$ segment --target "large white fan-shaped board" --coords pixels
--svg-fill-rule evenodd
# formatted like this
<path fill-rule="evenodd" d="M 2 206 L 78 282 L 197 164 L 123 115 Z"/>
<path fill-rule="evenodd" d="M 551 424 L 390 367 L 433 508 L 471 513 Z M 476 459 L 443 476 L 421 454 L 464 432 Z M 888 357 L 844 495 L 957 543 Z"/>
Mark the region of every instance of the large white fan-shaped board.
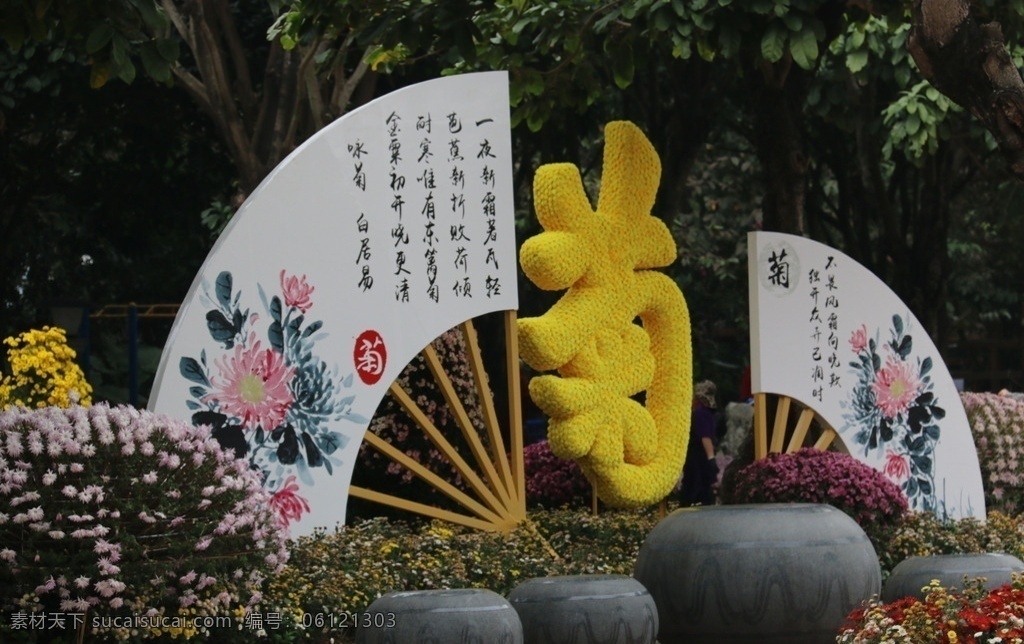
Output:
<path fill-rule="evenodd" d="M 341 117 L 294 151 L 266 178 L 243 205 L 210 252 L 180 310 L 161 360 L 149 406 L 152 410 L 212 426 L 219 441 L 233 447 L 263 473 L 281 517 L 297 535 L 343 523 L 353 465 L 366 428 L 386 390 L 408 362 L 434 338 L 463 321 L 485 313 L 517 308 L 516 267 L 508 90 L 504 71 L 443 78 L 399 90 Z"/>
<path fill-rule="evenodd" d="M 914 509 L 932 511 L 942 517 L 985 517 L 984 495 L 976 450 L 958 391 L 932 340 L 903 302 L 871 272 L 841 252 L 803 237 L 758 231 L 748 235 L 751 326 L 751 381 L 753 392 L 785 395 L 810 407 L 837 431 L 851 455 L 878 469 L 903 487 Z"/>

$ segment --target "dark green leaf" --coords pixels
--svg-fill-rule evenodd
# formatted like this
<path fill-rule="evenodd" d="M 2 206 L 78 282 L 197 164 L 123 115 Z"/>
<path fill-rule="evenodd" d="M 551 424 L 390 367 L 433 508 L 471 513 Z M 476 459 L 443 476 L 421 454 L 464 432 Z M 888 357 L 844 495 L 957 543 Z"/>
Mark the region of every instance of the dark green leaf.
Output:
<path fill-rule="evenodd" d="M 766 31 L 761 42 L 761 55 L 766 61 L 771 63 L 778 62 L 782 57 L 784 53 L 786 34 L 783 28 L 777 23 L 772 23 Z"/>
<path fill-rule="evenodd" d="M 629 43 L 616 50 L 613 59 L 613 74 L 616 85 L 621 89 L 626 89 L 632 84 L 635 72 L 633 53 L 632 47 Z"/>
<path fill-rule="evenodd" d="M 86 39 L 85 46 L 86 52 L 90 54 L 94 54 L 105 48 L 114 36 L 115 30 L 110 24 L 104 22 L 98 24 L 89 34 Z"/>
<path fill-rule="evenodd" d="M 168 82 L 171 78 L 170 64 L 159 52 L 156 45 L 152 40 L 141 45 L 140 50 L 140 57 L 145 70 L 148 75 L 159 82 Z"/>

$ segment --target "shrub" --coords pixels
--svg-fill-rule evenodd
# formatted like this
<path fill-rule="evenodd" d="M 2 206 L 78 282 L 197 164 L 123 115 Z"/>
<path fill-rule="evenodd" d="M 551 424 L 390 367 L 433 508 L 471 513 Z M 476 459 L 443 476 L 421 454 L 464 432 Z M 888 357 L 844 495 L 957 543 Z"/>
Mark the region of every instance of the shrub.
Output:
<path fill-rule="evenodd" d="M 552 453 L 548 441 L 544 440 L 529 445 L 524 448 L 524 463 L 526 478 L 526 493 L 529 501 L 542 506 L 552 508 L 586 501 L 590 492 L 590 486 L 578 464 L 572 460 L 559 458 Z"/>
<path fill-rule="evenodd" d="M 253 470 L 212 441 L 207 430 L 124 406 L 100 406 L 34 409 L 14 408 L 0 413 L 0 605 L 6 615 L 1 626 L 4 642 L 20 634 L 9 629 L 13 616 L 58 612 L 90 616 L 85 622 L 94 637 L 127 638 L 132 629 L 116 627 L 111 618 L 131 615 L 166 618 L 225 617 L 240 624 L 247 610 L 258 606 L 265 578 L 282 570 L 287 558 L 285 535 L 270 499 Z M 205 633 L 190 625 L 138 629 L 140 639 L 188 637 Z M 219 642 L 237 630 L 216 633 Z"/>
<path fill-rule="evenodd" d="M 273 580 L 267 593 L 270 601 L 288 605 L 297 620 L 311 626 L 307 634 L 316 641 L 346 641 L 351 634 L 340 629 L 316 628 L 315 615 L 363 610 L 383 593 L 405 590 L 439 588 L 487 588 L 504 595 L 527 578 L 552 575 L 579 574 L 631 574 L 640 545 L 659 519 L 653 511 L 611 511 L 596 516 L 577 510 L 538 511 L 509 534 L 483 532 L 442 522 L 414 523 L 376 518 L 354 522 L 330 533 L 321 531 L 292 543 L 290 560 L 284 572 Z"/>
<path fill-rule="evenodd" d="M 16 406 L 39 408 L 50 406 L 66 407 L 73 403 L 88 405 L 92 391 L 80 367 L 75 362 L 76 353 L 67 343 L 65 331 L 59 328 L 43 326 L 42 330 L 31 330 L 14 337 L 5 338 L 3 343 L 9 347 L 7 354 L 7 366 L 10 372 L 0 380 L 0 410 Z"/>
<path fill-rule="evenodd" d="M 1013 514 L 1024 511 L 1024 476 L 1021 472 L 1024 467 L 1024 404 L 1010 397 L 984 393 L 964 393 L 962 398 L 976 446 L 987 508 Z"/>
<path fill-rule="evenodd" d="M 804 448 L 790 454 L 772 454 L 745 467 L 736 473 L 735 486 L 726 502 L 735 503 L 805 502 L 810 503 L 828 503 L 845 512 L 854 519 L 877 544 L 908 510 L 908 501 L 899 486 L 885 477 L 882 473 L 847 454 Z"/>
<path fill-rule="evenodd" d="M 1012 517 L 997 511 L 991 511 L 984 522 L 971 518 L 941 521 L 932 513 L 915 512 L 909 513 L 900 520 L 890 536 L 881 546 L 876 548 L 884 576 L 900 563 L 913 556 L 924 556 L 940 554 L 967 554 L 991 552 L 1004 552 L 1024 559 L 1024 516 Z"/>

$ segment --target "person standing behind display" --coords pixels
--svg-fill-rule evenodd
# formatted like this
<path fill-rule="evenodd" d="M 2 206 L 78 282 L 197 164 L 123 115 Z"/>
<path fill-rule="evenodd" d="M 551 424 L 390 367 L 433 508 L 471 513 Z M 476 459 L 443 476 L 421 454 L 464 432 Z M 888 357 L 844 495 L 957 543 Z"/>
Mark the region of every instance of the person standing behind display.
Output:
<path fill-rule="evenodd" d="M 697 383 L 694 387 L 694 396 L 690 435 L 680 492 L 680 504 L 685 507 L 696 505 L 714 505 L 713 487 L 717 480 L 718 468 L 715 456 L 716 444 L 716 385 L 708 380 Z"/>

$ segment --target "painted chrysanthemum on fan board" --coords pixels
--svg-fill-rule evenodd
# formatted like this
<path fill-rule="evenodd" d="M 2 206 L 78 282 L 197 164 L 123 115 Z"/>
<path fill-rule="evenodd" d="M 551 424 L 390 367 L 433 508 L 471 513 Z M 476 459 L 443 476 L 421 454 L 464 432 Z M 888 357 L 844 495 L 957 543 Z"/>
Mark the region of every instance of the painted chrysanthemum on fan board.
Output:
<path fill-rule="evenodd" d="M 863 325 L 851 333 L 850 346 L 855 359 L 849 365 L 857 380 L 845 405 L 844 419 L 853 434 L 854 442 L 861 447 L 866 455 L 876 451 L 884 459 L 883 472 L 893 481 L 900 484 L 913 509 L 928 511 L 941 510 L 935 483 L 934 451 L 941 433 L 939 423 L 946 415 L 933 391 L 934 387 L 931 378 L 932 362 L 930 358 L 915 357 L 913 339 L 902 316 L 893 315 L 889 341 L 881 342 L 877 331 L 873 334 Z"/>
<path fill-rule="evenodd" d="M 313 472 L 318 470 L 331 474 L 341 463 L 337 454 L 349 438 L 337 430 L 336 423 L 342 420 L 362 425 L 366 420 L 352 412 L 353 395 L 345 391 L 353 386 L 353 375 L 341 376 L 337 366 L 331 366 L 317 356 L 316 345 L 324 335 L 323 322 L 306 317 L 314 306 L 314 288 L 305 277 L 280 273 L 281 295 L 268 296 L 261 284 L 257 288 L 264 313 L 255 313 L 242 305 L 242 291 L 235 289 L 231 272 L 220 272 L 216 284 L 205 292 L 207 328 L 211 342 L 197 357 L 182 357 L 179 367 L 181 375 L 191 383 L 188 405 L 195 425 L 210 425 L 212 437 L 259 472 L 281 523 L 287 526 L 311 510 L 301 488 L 315 485 Z"/>

